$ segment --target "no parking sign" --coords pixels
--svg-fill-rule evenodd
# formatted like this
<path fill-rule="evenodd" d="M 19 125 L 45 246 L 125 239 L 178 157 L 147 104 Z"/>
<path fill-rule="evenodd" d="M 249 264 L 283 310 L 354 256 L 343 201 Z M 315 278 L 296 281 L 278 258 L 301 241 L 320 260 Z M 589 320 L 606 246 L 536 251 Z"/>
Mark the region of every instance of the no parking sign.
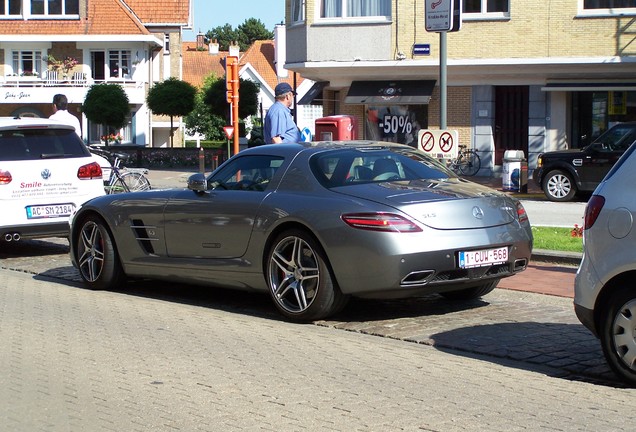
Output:
<path fill-rule="evenodd" d="M 453 159 L 457 157 L 459 140 L 458 137 L 458 131 L 454 130 L 437 130 L 423 129 L 418 132 L 418 148 L 423 151 L 438 159 Z"/>

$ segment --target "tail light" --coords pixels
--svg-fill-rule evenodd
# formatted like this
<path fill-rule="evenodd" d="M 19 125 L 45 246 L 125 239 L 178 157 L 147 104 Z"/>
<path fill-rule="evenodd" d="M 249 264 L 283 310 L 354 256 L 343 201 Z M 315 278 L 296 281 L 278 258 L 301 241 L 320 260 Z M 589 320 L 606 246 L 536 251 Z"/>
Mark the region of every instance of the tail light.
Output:
<path fill-rule="evenodd" d="M 92 163 L 82 166 L 78 169 L 77 177 L 84 180 L 87 179 L 102 178 L 102 170 L 100 166 L 97 162 L 92 162 Z"/>
<path fill-rule="evenodd" d="M 517 216 L 520 222 L 526 222 L 528 221 L 528 217 L 525 209 L 521 203 L 522 202 L 517 202 Z"/>
<path fill-rule="evenodd" d="M 342 220 L 350 226 L 354 228 L 366 230 L 404 233 L 407 232 L 421 232 L 422 230 L 418 225 L 408 219 L 396 214 L 384 213 L 358 213 L 356 214 L 346 214 L 341 216 Z"/>
<path fill-rule="evenodd" d="M 11 183 L 12 180 L 12 176 L 10 172 L 5 170 L 0 169 L 0 185 L 5 185 Z"/>
<path fill-rule="evenodd" d="M 584 220 L 584 229 L 587 229 L 591 228 L 597 219 L 605 203 L 605 197 L 598 195 L 593 195 L 588 202 L 585 209 Z"/>

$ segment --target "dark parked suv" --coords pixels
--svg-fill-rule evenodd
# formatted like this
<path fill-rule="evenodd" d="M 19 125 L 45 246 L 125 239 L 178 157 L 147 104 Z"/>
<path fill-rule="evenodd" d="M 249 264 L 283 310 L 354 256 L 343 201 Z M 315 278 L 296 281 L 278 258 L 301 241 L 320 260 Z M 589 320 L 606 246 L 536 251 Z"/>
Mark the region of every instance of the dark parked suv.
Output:
<path fill-rule="evenodd" d="M 636 122 L 619 123 L 610 128 L 589 145 L 581 149 L 575 149 L 547 152 L 539 155 L 537 167 L 533 174 L 533 180 L 544 192 L 547 198 L 552 201 L 571 201 L 578 192 L 592 192 L 620 157 L 631 144 L 636 141 Z"/>

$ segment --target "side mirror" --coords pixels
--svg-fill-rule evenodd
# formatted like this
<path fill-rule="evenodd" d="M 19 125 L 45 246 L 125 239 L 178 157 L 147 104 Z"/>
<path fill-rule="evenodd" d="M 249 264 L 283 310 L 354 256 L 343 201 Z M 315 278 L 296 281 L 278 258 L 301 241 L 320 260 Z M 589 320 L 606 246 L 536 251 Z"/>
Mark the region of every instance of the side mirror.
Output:
<path fill-rule="evenodd" d="M 192 174 L 188 179 L 187 184 L 188 189 L 198 193 L 201 193 L 207 191 L 207 180 L 204 174 L 200 173 Z"/>

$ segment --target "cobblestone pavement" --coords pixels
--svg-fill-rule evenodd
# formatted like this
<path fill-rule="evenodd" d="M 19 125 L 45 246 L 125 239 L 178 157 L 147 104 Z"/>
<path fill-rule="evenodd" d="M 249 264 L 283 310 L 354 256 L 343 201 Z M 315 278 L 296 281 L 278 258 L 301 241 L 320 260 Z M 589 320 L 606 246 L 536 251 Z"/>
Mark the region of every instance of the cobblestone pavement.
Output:
<path fill-rule="evenodd" d="M 362 302 L 345 314 L 349 331 L 337 330 L 343 325 L 333 322 L 305 326 L 285 322 L 272 313 L 265 296 L 147 283 L 132 284 L 124 291 L 94 292 L 74 286 L 69 281 L 0 268 L 0 369 L 0 429 L 13 432 L 54 431 L 280 431 L 430 431 L 633 431 L 636 391 L 561 378 L 561 368 L 542 367 L 500 356 L 485 355 L 445 348 L 445 340 L 477 345 L 470 340 L 512 334 L 518 342 L 504 347 L 509 352 L 528 351 L 523 342 L 529 333 L 544 330 L 541 338 L 547 341 L 568 334 L 572 324 L 536 318 L 537 309 L 562 316 L 568 299 L 498 289 L 489 301 L 462 309 L 421 301 L 416 309 Z M 426 333 L 436 346 L 403 342 L 396 330 L 418 316 L 429 324 L 417 324 L 423 341 Z M 521 329 L 495 316 L 512 304 L 533 306 L 517 317 Z M 353 323 L 363 317 L 392 338 L 361 334 Z M 489 343 L 496 349 L 503 344 L 493 338 Z"/>
<path fill-rule="evenodd" d="M 571 297 L 575 268 L 540 264 L 534 264 L 523 273 L 501 281 L 500 288 L 478 301 L 454 303 L 435 296 L 416 299 L 376 301 L 354 299 L 341 314 L 330 320 L 315 322 L 320 326 L 434 346 L 438 348 L 455 350 L 468 356 L 485 354 L 495 361 L 516 360 L 527 364 L 553 368 L 555 375 L 572 380 L 583 380 L 617 386 L 616 378 L 606 364 L 598 340 L 580 324 L 574 314 Z M 49 240 L 36 240 L 4 244 L 0 250 L 0 267 L 59 279 L 79 284 L 81 280 L 78 273 L 70 264 L 67 241 L 62 239 Z M 228 293 L 220 307 L 247 309 L 254 313 L 278 317 L 268 298 L 257 295 Z M 187 301 L 178 290 L 169 284 L 153 283 L 130 285 L 126 290 L 137 289 L 145 296 L 158 297 L 166 296 L 175 301 Z"/>

